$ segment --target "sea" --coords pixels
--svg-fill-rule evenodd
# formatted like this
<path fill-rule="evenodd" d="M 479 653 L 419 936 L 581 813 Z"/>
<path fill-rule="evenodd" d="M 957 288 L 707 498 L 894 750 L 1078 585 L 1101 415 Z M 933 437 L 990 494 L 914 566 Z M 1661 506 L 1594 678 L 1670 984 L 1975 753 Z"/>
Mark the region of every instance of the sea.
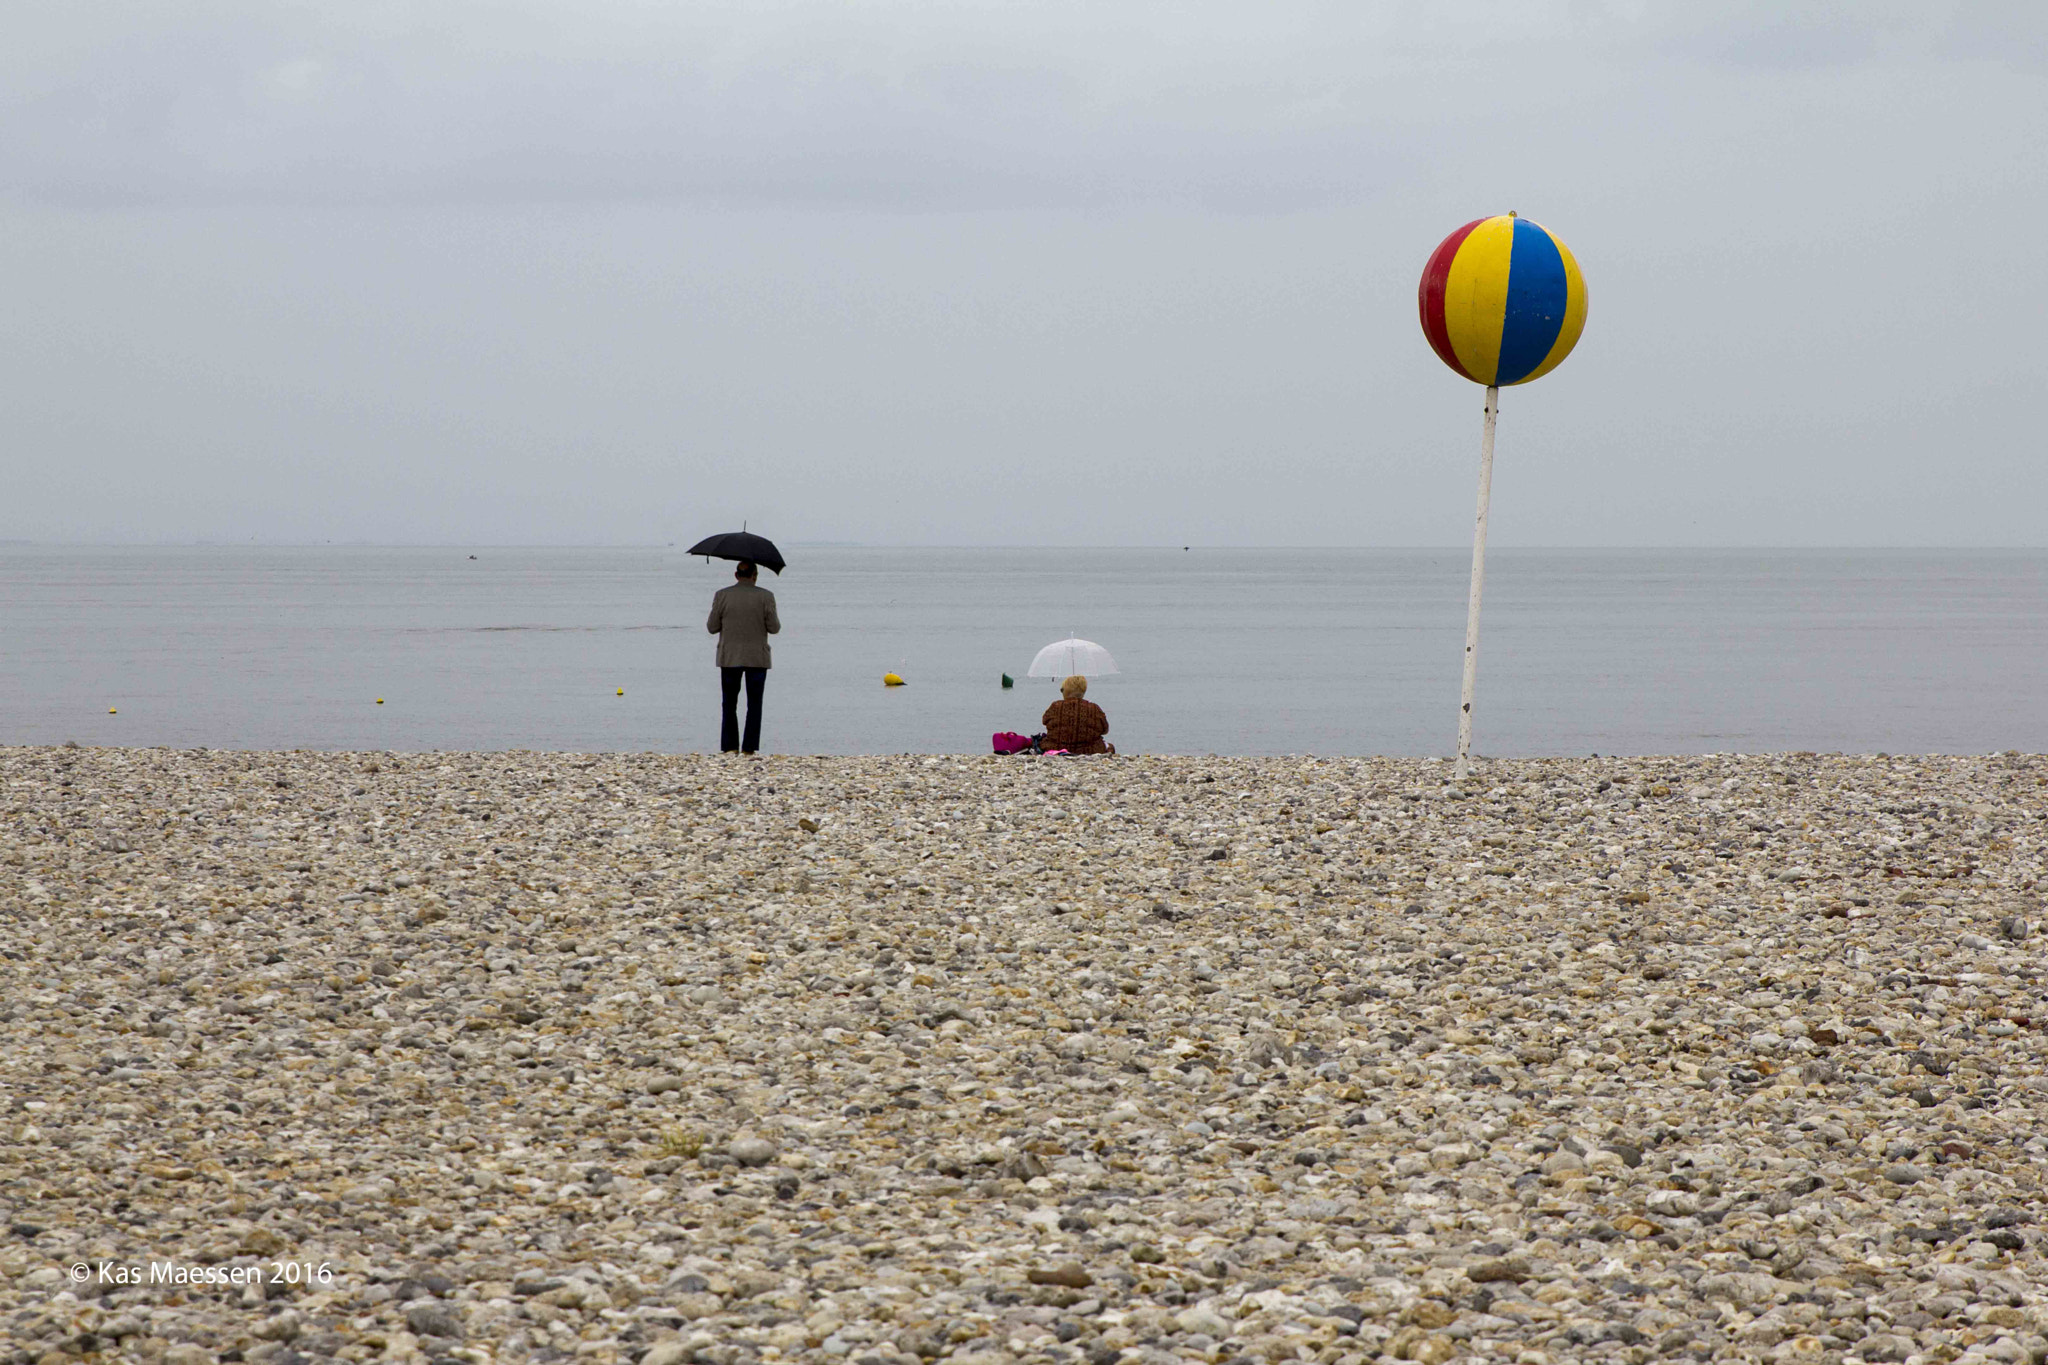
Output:
<path fill-rule="evenodd" d="M 685 752 L 717 749 L 718 677 L 704 616 L 732 567 L 665 548 L 108 547 L 0 545 L 0 743 L 318 750 Z M 777 594 L 782 623 L 765 694 L 764 750 L 784 754 L 986 753 L 995 731 L 1036 732 L 1057 683 L 1025 674 L 1040 646 L 1074 635 L 1105 645 L 1120 671 L 1090 680 L 1120 752 L 1208 755 L 1448 755 L 1455 752 L 1470 553 L 1466 549 L 899 548 L 787 545 L 788 570 L 761 580 Z M 1971 753 L 2048 750 L 2048 551 L 1496 549 L 1488 556 L 1475 717 L 1475 752 L 1483 756 L 1810 752 Z"/>

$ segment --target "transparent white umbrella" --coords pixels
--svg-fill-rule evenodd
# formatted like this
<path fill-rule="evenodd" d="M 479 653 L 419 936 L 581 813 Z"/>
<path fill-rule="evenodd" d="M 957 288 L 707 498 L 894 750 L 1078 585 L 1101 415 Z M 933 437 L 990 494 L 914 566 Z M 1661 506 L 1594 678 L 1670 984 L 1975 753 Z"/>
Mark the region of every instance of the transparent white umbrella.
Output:
<path fill-rule="evenodd" d="M 1062 678 L 1077 675 L 1086 677 L 1117 674 L 1119 670 L 1109 652 L 1099 644 L 1079 638 L 1069 638 L 1046 646 L 1037 653 L 1026 676 Z"/>

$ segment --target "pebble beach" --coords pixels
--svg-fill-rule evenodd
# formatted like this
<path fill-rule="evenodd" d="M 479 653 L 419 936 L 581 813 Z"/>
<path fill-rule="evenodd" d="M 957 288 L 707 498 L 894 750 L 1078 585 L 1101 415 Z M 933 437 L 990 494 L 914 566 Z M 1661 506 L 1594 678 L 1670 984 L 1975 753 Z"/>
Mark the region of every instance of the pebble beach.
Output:
<path fill-rule="evenodd" d="M 63 747 L 0 750 L 0 1362 L 634 1362 L 1045 1363 L 1694 1360 L 1918 1362 L 2048 1360 L 2048 981 L 2039 952 L 2048 759 L 1793 755 L 1486 761 L 1463 783 L 1445 762 L 1382 759 L 797 757 L 188 751 Z"/>

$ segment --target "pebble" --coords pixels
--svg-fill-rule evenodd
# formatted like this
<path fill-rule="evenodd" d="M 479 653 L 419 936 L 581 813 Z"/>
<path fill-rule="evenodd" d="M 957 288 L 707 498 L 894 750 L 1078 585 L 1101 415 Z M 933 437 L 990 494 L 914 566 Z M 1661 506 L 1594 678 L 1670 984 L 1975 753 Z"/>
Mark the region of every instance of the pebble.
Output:
<path fill-rule="evenodd" d="M 1518 1258 L 1478 1260 L 1466 1268 L 1467 1278 L 1474 1283 L 1516 1282 L 1528 1279 L 1531 1273 L 1528 1261 Z"/>
<path fill-rule="evenodd" d="M 728 1146 L 728 1154 L 742 1167 L 760 1167 L 774 1161 L 779 1154 L 779 1147 L 772 1141 L 757 1137 L 746 1137 L 733 1140 Z"/>
<path fill-rule="evenodd" d="M 1622 1353 L 1789 1360 L 2036 1359 L 2048 1353 L 2040 1208 L 2048 1159 L 2048 986 L 2037 954 L 2048 766 L 2036 757 L 1902 758 L 1805 754 L 1488 762 L 1465 784 L 1436 761 L 1278 758 L 1037 759 L 252 753 L 20 747 L 0 750 L 0 947 L 10 970 L 0 1068 L 0 1362 L 118 1353 L 163 1365 L 349 1360 L 763 1365 L 793 1360 L 1003 1362 L 1571 1360 Z M 71 1281 L 70 1264 L 324 1267 L 327 1278 L 224 1293 Z"/>

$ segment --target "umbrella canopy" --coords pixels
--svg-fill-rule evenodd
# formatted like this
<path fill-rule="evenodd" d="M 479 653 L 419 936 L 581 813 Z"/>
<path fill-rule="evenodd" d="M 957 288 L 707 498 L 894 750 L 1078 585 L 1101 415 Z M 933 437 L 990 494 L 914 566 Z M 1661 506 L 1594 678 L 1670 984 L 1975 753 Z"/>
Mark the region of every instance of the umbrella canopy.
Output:
<path fill-rule="evenodd" d="M 779 575 L 786 563 L 780 551 L 765 537 L 745 531 L 716 534 L 701 540 L 689 550 L 689 554 L 752 562 L 769 569 Z"/>
<path fill-rule="evenodd" d="M 1029 677 L 1101 676 L 1119 673 L 1114 660 L 1105 648 L 1093 642 L 1076 638 L 1071 638 L 1048 645 L 1039 651 L 1028 670 Z"/>

